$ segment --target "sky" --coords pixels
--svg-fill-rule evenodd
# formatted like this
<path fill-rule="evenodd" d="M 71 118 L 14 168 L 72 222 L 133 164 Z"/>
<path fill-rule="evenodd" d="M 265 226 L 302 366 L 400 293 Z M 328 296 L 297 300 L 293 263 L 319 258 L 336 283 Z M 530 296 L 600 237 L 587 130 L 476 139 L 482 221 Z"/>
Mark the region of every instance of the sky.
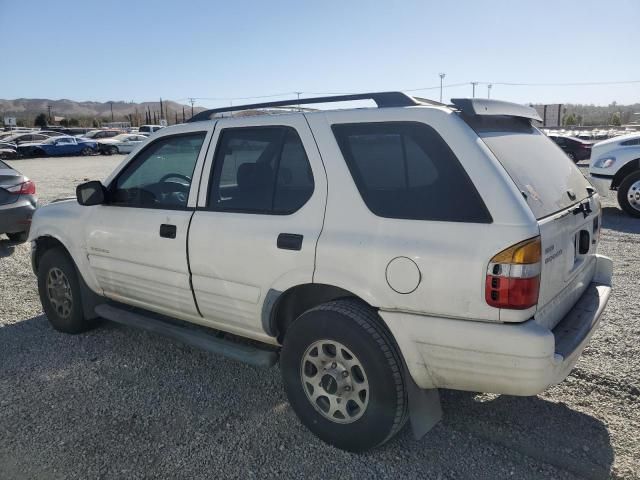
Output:
<path fill-rule="evenodd" d="M 582 103 L 606 105 L 614 101 L 621 104 L 640 102 L 640 68 L 637 40 L 640 17 L 640 0 L 545 0 L 531 1 L 481 0 L 334 1 L 162 0 L 56 1 L 0 0 L 0 33 L 4 50 L 0 81 L 0 99 L 39 98 L 102 101 L 155 101 L 160 97 L 187 103 L 192 96 L 198 105 L 210 107 L 292 97 L 299 91 L 303 97 L 315 94 L 398 90 L 439 100 L 439 73 L 445 73 L 443 99 L 472 96 L 471 82 L 477 82 L 476 97 L 487 97 L 487 83 L 492 83 L 491 97 L 521 103 Z M 636 82 L 589 85 L 559 85 L 600 82 Z"/>

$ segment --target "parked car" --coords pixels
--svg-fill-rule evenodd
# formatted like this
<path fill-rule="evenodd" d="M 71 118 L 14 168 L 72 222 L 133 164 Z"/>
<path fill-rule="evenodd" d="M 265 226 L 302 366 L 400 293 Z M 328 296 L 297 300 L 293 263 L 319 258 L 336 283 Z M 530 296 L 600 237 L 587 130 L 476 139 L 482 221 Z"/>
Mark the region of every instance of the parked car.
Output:
<path fill-rule="evenodd" d="M 98 140 L 98 148 L 101 153 L 108 155 L 122 153 L 129 153 L 139 146 L 139 145 L 148 140 L 147 136 L 135 134 L 123 134 L 107 139 Z"/>
<path fill-rule="evenodd" d="M 589 159 L 593 142 L 586 141 L 575 137 L 555 135 L 548 135 L 566 154 L 570 159 L 576 163 L 581 160 Z"/>
<path fill-rule="evenodd" d="M 93 130 L 85 134 L 77 135 L 80 137 L 86 139 L 96 140 L 110 138 L 114 137 L 123 133 L 121 130 Z"/>
<path fill-rule="evenodd" d="M 612 138 L 595 144 L 592 149 L 589 169 L 591 182 L 602 196 L 607 196 L 610 190 L 617 191 L 617 198 L 619 206 L 629 215 L 640 218 L 640 134 L 636 133 Z"/>
<path fill-rule="evenodd" d="M 164 127 L 160 125 L 143 125 L 138 128 L 138 133 L 141 134 L 148 136 L 157 131 L 166 127 Z"/>
<path fill-rule="evenodd" d="M 36 188 L 35 183 L 5 163 L 0 160 L 0 234 L 3 233 L 7 235 L 11 241 L 18 242 L 24 242 L 27 238 L 32 216 L 37 206 Z"/>
<path fill-rule="evenodd" d="M 39 156 L 59 156 L 90 155 L 98 152 L 98 147 L 95 141 L 67 136 L 62 137 L 53 137 L 41 142 L 25 143 L 17 146 L 17 154 L 24 157 Z"/>
<path fill-rule="evenodd" d="M 17 152 L 16 148 L 14 144 L 5 144 L 0 142 L 0 159 L 12 159 L 17 157 Z"/>
<path fill-rule="evenodd" d="M 25 133 L 18 133 L 3 137 L 1 140 L 4 143 L 14 144 L 14 145 L 18 146 L 24 143 L 33 142 L 37 142 L 44 141 L 50 138 L 49 136 L 44 134 L 31 132 Z"/>
<path fill-rule="evenodd" d="M 54 329 L 75 334 L 93 327 L 96 316 L 154 331 L 254 365 L 271 366 L 279 359 L 285 389 L 293 410 L 307 427 L 326 442 L 346 450 L 361 451 L 386 442 L 410 419 L 417 431 L 428 430 L 441 416 L 437 388 L 532 396 L 566 379 L 597 328 L 611 291 L 612 260 L 596 253 L 601 222 L 600 198 L 574 164 L 530 122 L 541 118 L 531 107 L 492 100 L 454 99 L 452 106 L 416 99 L 396 91 L 324 98 L 323 103 L 371 99 L 380 107 L 210 119 L 216 113 L 241 110 L 240 106 L 197 113 L 189 123 L 164 128 L 105 179 L 77 186 L 77 199 L 48 204 L 36 212 L 31 233 L 33 263 L 43 308 Z M 170 321 L 167 317 L 216 329 L 216 336 Z M 293 100 L 290 105 L 318 103 L 315 99 Z M 283 106 L 284 102 L 260 104 L 261 108 Z"/>
<path fill-rule="evenodd" d="M 47 137 L 66 136 L 67 136 L 65 133 L 57 131 L 51 130 L 40 130 L 36 133 L 43 135 L 46 135 Z"/>

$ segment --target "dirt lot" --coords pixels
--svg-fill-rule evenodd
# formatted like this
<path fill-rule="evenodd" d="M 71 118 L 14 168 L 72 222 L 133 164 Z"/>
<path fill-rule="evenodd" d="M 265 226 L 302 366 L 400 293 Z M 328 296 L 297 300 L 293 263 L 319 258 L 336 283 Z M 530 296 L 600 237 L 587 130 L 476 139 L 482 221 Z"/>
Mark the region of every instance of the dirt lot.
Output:
<path fill-rule="evenodd" d="M 600 328 L 568 380 L 539 396 L 526 398 L 442 391 L 444 420 L 421 441 L 414 441 L 408 428 L 385 446 L 364 455 L 349 454 L 325 445 L 301 426 L 286 401 L 277 368 L 262 371 L 147 334 L 108 323 L 90 333 L 74 336 L 61 334 L 50 328 L 40 306 L 29 261 L 29 245 L 14 245 L 0 238 L 0 478 L 84 479 L 91 478 L 325 478 L 330 477 L 353 478 L 640 478 L 640 242 L 640 221 L 626 217 L 609 198 L 605 203 L 601 252 L 615 259 L 614 293 Z M 25 160 L 8 162 L 36 181 L 43 204 L 62 196 L 73 195 L 75 185 L 85 179 L 105 178 L 122 156 Z"/>

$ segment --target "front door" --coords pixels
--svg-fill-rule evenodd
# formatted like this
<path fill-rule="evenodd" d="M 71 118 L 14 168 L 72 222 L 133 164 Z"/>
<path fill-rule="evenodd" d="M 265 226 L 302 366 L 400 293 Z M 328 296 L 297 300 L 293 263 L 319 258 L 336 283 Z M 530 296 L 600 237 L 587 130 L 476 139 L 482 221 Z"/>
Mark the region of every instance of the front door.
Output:
<path fill-rule="evenodd" d="M 96 206 L 89 218 L 86 235 L 90 266 L 106 297 L 161 313 L 185 319 L 198 316 L 190 286 L 186 246 L 189 222 L 194 210 L 188 205 L 191 185 L 198 160 L 204 161 L 203 145 L 210 139 L 206 126 L 202 131 L 160 136 L 142 150 L 116 175 L 107 188 L 108 204 Z M 192 201 L 195 206 L 195 193 Z"/>
<path fill-rule="evenodd" d="M 277 119 L 269 116 L 220 120 L 217 124 L 211 151 L 206 163 L 200 189 L 198 207 L 191 224 L 189 246 L 193 287 L 199 309 L 204 318 L 217 328 L 265 341 L 271 338 L 265 333 L 263 305 L 270 291 L 275 295 L 295 285 L 312 283 L 316 245 L 321 230 L 326 199 L 326 179 L 321 160 L 310 130 L 302 114 L 291 114 Z"/>

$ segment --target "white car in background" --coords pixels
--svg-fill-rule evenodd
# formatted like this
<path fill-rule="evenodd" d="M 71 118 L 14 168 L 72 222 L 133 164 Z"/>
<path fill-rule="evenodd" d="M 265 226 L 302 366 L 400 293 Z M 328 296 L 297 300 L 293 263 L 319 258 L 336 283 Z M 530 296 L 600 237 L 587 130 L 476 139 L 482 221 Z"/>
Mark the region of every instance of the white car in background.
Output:
<path fill-rule="evenodd" d="M 124 153 L 129 153 L 132 151 L 149 138 L 145 136 L 137 134 L 121 134 L 114 137 L 97 141 L 99 152 L 108 155 Z"/>
<path fill-rule="evenodd" d="M 632 216 L 640 218 L 640 133 L 620 136 L 596 143 L 592 148 L 589 171 L 590 175 L 589 179 L 602 196 L 607 196 L 610 190 L 616 190 L 618 203 L 625 212 Z"/>

